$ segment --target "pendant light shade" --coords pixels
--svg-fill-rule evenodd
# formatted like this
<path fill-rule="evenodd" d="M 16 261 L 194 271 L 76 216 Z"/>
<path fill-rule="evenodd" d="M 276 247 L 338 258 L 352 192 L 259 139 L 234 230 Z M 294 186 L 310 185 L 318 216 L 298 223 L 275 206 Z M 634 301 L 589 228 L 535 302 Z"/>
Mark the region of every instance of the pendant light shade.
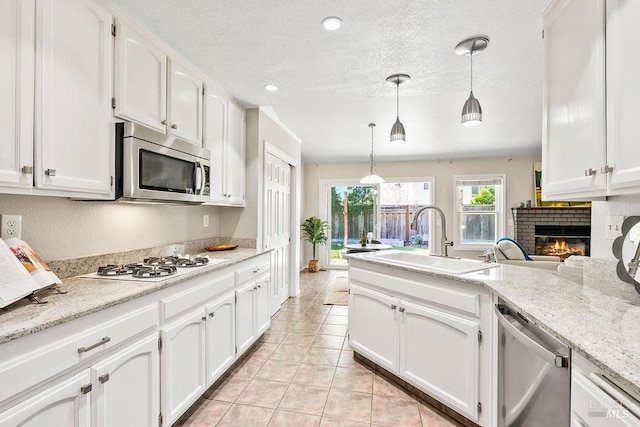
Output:
<path fill-rule="evenodd" d="M 404 125 L 400 122 L 399 117 L 399 86 L 409 81 L 411 76 L 404 74 L 395 74 L 386 78 L 386 82 L 391 85 L 395 85 L 397 94 L 397 117 L 395 122 L 391 130 L 390 137 L 390 142 L 394 143 L 397 142 L 406 142 L 406 135 Z"/>
<path fill-rule="evenodd" d="M 362 184 L 376 184 L 383 183 L 386 181 L 381 177 L 374 173 L 374 166 L 373 135 L 374 127 L 376 126 L 373 122 L 368 125 L 371 129 L 371 142 L 370 165 L 370 173 L 359 181 Z"/>
<path fill-rule="evenodd" d="M 467 126 L 479 125 L 482 121 L 482 109 L 478 100 L 473 94 L 473 55 L 482 51 L 487 47 L 489 41 L 488 37 L 480 36 L 464 40 L 457 45 L 455 49 L 455 54 L 463 56 L 470 56 L 470 66 L 471 70 L 470 75 L 470 94 L 462 109 L 461 118 L 462 125 Z"/>

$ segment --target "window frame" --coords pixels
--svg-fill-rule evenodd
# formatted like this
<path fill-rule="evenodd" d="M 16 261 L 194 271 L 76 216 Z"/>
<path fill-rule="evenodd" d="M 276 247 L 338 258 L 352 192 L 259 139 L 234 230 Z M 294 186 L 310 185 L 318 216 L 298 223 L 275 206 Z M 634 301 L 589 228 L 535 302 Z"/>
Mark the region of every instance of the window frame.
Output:
<path fill-rule="evenodd" d="M 454 249 L 462 251 L 474 251 L 492 249 L 493 245 L 496 241 L 478 243 L 462 242 L 460 237 L 461 233 L 460 227 L 461 213 L 457 196 L 459 183 L 466 181 L 501 180 L 500 191 L 496 191 L 496 201 L 495 205 L 496 219 L 496 240 L 505 235 L 506 217 L 505 204 L 506 194 L 506 174 L 495 173 L 497 174 L 476 174 L 454 175 L 453 178 L 453 235 Z"/>

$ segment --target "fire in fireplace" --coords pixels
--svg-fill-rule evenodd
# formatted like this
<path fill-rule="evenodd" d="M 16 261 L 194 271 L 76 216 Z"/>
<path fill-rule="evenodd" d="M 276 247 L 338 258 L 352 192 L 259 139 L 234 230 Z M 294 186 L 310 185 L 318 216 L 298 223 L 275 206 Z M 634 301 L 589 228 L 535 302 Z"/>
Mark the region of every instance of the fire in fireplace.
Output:
<path fill-rule="evenodd" d="M 573 255 L 581 255 L 590 256 L 590 227 L 584 226 L 541 226 L 535 225 L 535 255 L 546 255 L 557 256 L 564 258 Z"/>

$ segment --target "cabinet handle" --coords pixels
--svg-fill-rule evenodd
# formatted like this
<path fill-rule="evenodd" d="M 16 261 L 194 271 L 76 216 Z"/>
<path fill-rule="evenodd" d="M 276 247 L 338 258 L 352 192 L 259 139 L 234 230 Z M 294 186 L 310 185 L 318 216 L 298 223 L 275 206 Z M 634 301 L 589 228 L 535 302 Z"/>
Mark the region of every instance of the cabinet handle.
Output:
<path fill-rule="evenodd" d="M 261 287 L 261 285 L 258 285 L 257 288 L 260 289 Z"/>
<path fill-rule="evenodd" d="M 611 172 L 613 172 L 614 168 L 614 167 L 607 165 L 605 165 L 605 166 L 601 168 L 601 173 L 605 174 Z"/>
<path fill-rule="evenodd" d="M 400 306 L 399 311 L 403 313 L 404 311 L 405 313 L 405 308 L 401 307 Z"/>
<path fill-rule="evenodd" d="M 90 383 L 88 384 L 80 387 L 82 388 L 80 389 L 82 394 L 86 394 L 92 391 L 92 384 Z"/>
<path fill-rule="evenodd" d="M 54 169 L 46 169 L 45 171 L 45 175 L 50 176 L 56 176 L 56 170 Z"/>
<path fill-rule="evenodd" d="M 99 342 L 94 344 L 87 347 L 82 347 L 78 348 L 77 352 L 80 354 L 83 353 L 90 351 L 102 345 L 107 343 L 111 340 L 110 337 L 103 337 Z"/>
<path fill-rule="evenodd" d="M 254 270 L 253 271 L 254 274 L 260 272 L 261 270 L 261 268 L 258 268 Z"/>
<path fill-rule="evenodd" d="M 390 307 L 393 311 L 394 310 L 398 307 L 394 304 L 391 304 Z"/>
<path fill-rule="evenodd" d="M 162 125 L 166 125 L 167 123 L 168 122 L 164 119 L 160 121 L 162 122 L 161 123 Z"/>
<path fill-rule="evenodd" d="M 597 171 L 591 168 L 585 170 L 585 176 L 589 176 L 596 175 L 597 173 Z"/>
<path fill-rule="evenodd" d="M 108 373 L 107 373 L 98 377 L 100 383 L 107 383 L 105 382 L 109 381 L 110 377 Z"/>
<path fill-rule="evenodd" d="M 178 125 L 174 123 L 174 124 L 171 125 L 172 130 L 173 129 L 177 129 L 178 127 Z"/>
<path fill-rule="evenodd" d="M 33 174 L 33 167 L 31 166 L 24 166 L 21 168 L 21 172 L 24 174 Z"/>
<path fill-rule="evenodd" d="M 200 319 L 203 321 L 206 321 L 206 316 L 204 316 Z"/>
<path fill-rule="evenodd" d="M 214 317 L 215 313 L 216 312 L 212 312 L 208 314 L 210 318 L 211 317 Z"/>
<path fill-rule="evenodd" d="M 258 288 L 259 287 L 254 287 L 253 289 L 255 292 Z"/>

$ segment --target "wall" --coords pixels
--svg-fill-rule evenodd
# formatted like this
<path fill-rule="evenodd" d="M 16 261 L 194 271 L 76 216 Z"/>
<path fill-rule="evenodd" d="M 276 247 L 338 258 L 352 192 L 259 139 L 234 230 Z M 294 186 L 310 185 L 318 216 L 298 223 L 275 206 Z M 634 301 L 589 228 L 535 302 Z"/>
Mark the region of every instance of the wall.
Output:
<path fill-rule="evenodd" d="M 640 215 L 640 195 L 624 196 L 610 197 L 607 201 L 597 202 L 593 202 L 592 206 L 591 257 L 611 261 L 617 261 L 613 255 L 611 250 L 613 239 L 606 239 L 605 221 L 607 215 L 621 215 L 627 217 L 629 216 Z"/>
<path fill-rule="evenodd" d="M 178 206 L 105 202 L 88 202 L 72 201 L 65 198 L 33 196 L 5 195 L 0 194 L 0 214 L 22 214 L 22 238 L 26 241 L 46 260 L 55 260 L 110 253 L 162 245 L 182 241 L 213 237 L 219 237 L 219 216 L 217 207 L 201 206 Z M 203 214 L 209 214 L 209 227 L 203 227 Z"/>
<path fill-rule="evenodd" d="M 496 158 L 494 159 L 478 159 L 408 162 L 384 162 L 376 163 L 376 173 L 384 178 L 419 177 L 435 176 L 435 204 L 442 209 L 447 220 L 447 237 L 453 236 L 453 210 L 454 206 L 453 195 L 454 175 L 477 174 L 506 174 L 506 194 L 505 213 L 506 235 L 513 236 L 513 224 L 510 208 L 521 202 L 534 199 L 533 180 L 533 162 L 540 160 L 533 158 Z M 304 218 L 319 214 L 319 180 L 343 178 L 348 179 L 359 179 L 368 173 L 369 163 L 336 163 L 332 164 L 305 164 L 305 186 L 303 204 Z M 480 251 L 459 251 L 454 247 L 448 254 L 468 258 L 476 258 Z M 304 259 L 309 259 L 311 254 L 308 246 Z"/>

